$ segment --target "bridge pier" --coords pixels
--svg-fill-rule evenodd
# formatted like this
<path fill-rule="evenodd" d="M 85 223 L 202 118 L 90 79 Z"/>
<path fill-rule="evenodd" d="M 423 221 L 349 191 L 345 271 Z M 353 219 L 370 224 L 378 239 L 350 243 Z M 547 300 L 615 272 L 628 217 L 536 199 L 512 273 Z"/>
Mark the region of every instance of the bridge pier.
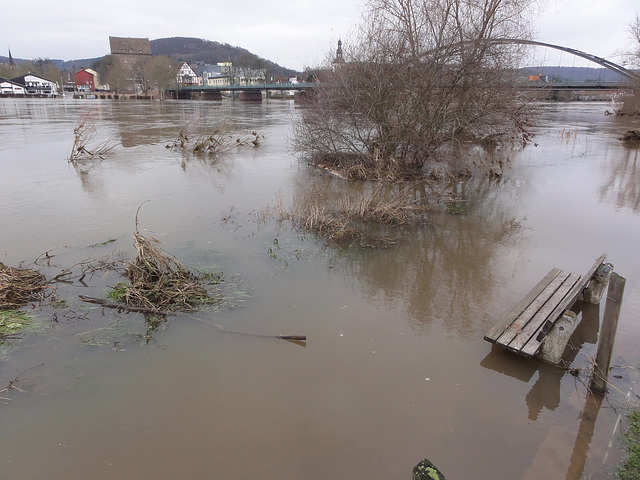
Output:
<path fill-rule="evenodd" d="M 262 92 L 259 90 L 255 91 L 241 91 L 237 93 L 239 93 L 238 98 L 241 101 L 262 101 Z"/>
<path fill-rule="evenodd" d="M 222 93 L 219 91 L 205 91 L 201 92 L 201 99 L 204 100 L 217 101 L 222 100 Z"/>

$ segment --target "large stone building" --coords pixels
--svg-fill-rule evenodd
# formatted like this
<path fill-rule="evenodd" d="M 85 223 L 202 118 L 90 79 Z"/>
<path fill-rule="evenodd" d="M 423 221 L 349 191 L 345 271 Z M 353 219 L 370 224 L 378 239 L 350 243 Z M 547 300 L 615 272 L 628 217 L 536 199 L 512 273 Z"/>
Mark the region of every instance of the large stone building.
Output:
<path fill-rule="evenodd" d="M 112 60 L 114 64 L 119 64 L 127 70 L 133 72 L 138 65 L 143 65 L 152 55 L 149 38 L 139 38 L 117 37 L 110 36 L 109 40 Z"/>

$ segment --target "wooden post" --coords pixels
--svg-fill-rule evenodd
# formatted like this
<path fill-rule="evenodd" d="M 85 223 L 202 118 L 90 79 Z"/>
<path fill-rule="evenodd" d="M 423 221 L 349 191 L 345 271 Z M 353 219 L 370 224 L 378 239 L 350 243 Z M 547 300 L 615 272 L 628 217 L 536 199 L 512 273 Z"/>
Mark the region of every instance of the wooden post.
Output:
<path fill-rule="evenodd" d="M 591 390 L 602 395 L 606 392 L 606 387 L 615 337 L 626 279 L 615 272 L 611 274 L 610 281 L 607 293 L 607 297 L 596 357 L 595 363 L 590 386 Z"/>

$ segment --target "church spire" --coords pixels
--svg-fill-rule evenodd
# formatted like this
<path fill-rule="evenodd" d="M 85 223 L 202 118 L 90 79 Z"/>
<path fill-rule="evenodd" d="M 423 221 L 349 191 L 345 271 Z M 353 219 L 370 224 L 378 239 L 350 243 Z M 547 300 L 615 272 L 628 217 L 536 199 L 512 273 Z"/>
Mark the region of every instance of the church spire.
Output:
<path fill-rule="evenodd" d="M 340 39 L 338 41 L 338 46 L 336 52 L 336 57 L 334 61 L 334 63 L 344 63 L 342 45 L 342 43 Z"/>

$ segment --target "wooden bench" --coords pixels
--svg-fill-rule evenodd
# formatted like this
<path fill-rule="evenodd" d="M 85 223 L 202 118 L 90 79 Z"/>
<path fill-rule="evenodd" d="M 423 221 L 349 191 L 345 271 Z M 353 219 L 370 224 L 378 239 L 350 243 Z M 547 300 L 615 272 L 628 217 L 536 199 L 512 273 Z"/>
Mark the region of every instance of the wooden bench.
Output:
<path fill-rule="evenodd" d="M 484 339 L 501 347 L 526 357 L 533 357 L 539 350 L 545 338 L 557 320 L 576 302 L 583 291 L 606 258 L 606 254 L 602 254 L 595 262 L 585 275 L 566 272 L 554 267 L 508 314 L 485 335 Z"/>

